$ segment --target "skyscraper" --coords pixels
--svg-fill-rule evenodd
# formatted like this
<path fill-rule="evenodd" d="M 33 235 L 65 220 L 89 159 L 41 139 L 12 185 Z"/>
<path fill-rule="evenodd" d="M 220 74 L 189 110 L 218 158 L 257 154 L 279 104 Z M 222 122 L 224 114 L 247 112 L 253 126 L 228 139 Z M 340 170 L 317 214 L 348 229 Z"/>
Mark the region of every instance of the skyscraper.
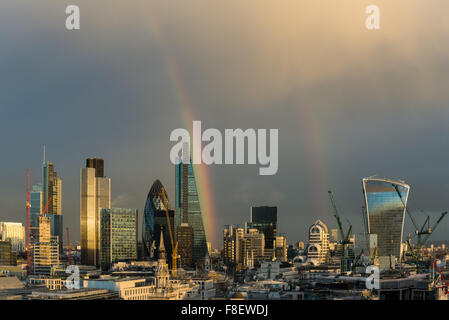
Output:
<path fill-rule="evenodd" d="M 51 235 L 58 238 L 57 240 L 59 243 L 59 251 L 61 254 L 63 247 L 63 229 L 62 206 L 62 182 L 61 178 L 59 178 L 57 173 L 54 169 L 53 163 L 44 160 L 43 167 L 43 182 L 42 186 L 43 198 L 43 207 L 47 206 L 47 210 L 45 214 L 49 216 L 51 223 Z M 36 193 L 34 197 L 37 197 Z"/>
<path fill-rule="evenodd" d="M 38 220 L 39 222 L 39 230 L 36 241 L 32 245 L 31 251 L 31 255 L 32 273 L 35 274 L 50 275 L 52 267 L 59 264 L 59 253 L 57 236 L 51 236 L 51 222 L 49 216 L 39 216 Z"/>
<path fill-rule="evenodd" d="M 192 255 L 191 259 L 193 264 L 204 258 L 207 252 L 207 244 L 199 198 L 192 164 L 183 164 L 181 161 L 175 165 L 175 175 L 176 217 L 175 222 L 177 229 L 177 237 L 180 233 L 178 228 L 181 228 L 183 236 L 187 237 L 189 233 L 187 229 L 192 227 Z M 184 251 L 182 247 L 189 243 L 181 243 L 178 238 L 178 244 L 180 251 Z M 181 261 L 186 261 L 185 258 L 181 257 Z M 185 253 L 189 252 L 187 247 Z"/>
<path fill-rule="evenodd" d="M 307 250 L 308 260 L 310 260 L 313 264 L 318 265 L 327 262 L 329 255 L 329 233 L 328 228 L 322 221 L 318 219 L 309 229 L 309 244 Z"/>
<path fill-rule="evenodd" d="M 112 208 L 110 209 L 101 209 L 100 233 L 101 263 L 101 268 L 104 270 L 109 270 L 112 264 L 121 261 L 137 260 L 137 232 L 138 214 L 137 209 Z"/>
<path fill-rule="evenodd" d="M 277 231 L 277 207 L 260 206 L 258 207 L 251 207 L 250 214 L 250 221 L 246 225 L 246 229 L 256 229 L 263 233 L 265 237 L 265 249 L 274 249 L 274 244 L 276 239 Z"/>
<path fill-rule="evenodd" d="M 31 187 L 30 198 L 30 219 L 31 235 L 32 239 L 36 239 L 37 232 L 39 225 L 39 217 L 42 213 L 44 208 L 44 203 L 43 205 L 44 199 L 43 188 L 42 183 Z"/>
<path fill-rule="evenodd" d="M 164 190 L 168 206 L 168 196 L 160 180 L 156 180 L 151 187 L 145 204 L 142 228 L 142 240 L 145 257 L 155 258 L 157 255 L 156 248 L 159 248 L 161 230 L 166 244 L 168 257 L 171 257 L 172 250 L 168 223 L 167 221 L 165 207 L 162 195 L 162 190 Z M 175 237 L 174 220 L 174 214 L 173 210 L 169 210 L 170 224 L 173 236 Z"/>
<path fill-rule="evenodd" d="M 100 208 L 110 209 L 110 197 L 111 179 L 104 177 L 104 162 L 102 159 L 90 158 L 86 160 L 86 168 L 82 168 L 80 174 L 80 217 L 81 263 L 87 265 L 94 265 L 99 266 L 100 262 L 100 237 L 99 233 L 100 227 Z"/>
<path fill-rule="evenodd" d="M 364 198 L 366 211 L 365 224 L 365 229 L 368 234 L 377 234 L 378 256 L 394 256 L 399 259 L 402 254 L 401 246 L 403 233 L 404 219 L 410 186 L 401 181 L 396 181 L 388 179 L 372 178 L 364 178 L 362 181 Z"/>

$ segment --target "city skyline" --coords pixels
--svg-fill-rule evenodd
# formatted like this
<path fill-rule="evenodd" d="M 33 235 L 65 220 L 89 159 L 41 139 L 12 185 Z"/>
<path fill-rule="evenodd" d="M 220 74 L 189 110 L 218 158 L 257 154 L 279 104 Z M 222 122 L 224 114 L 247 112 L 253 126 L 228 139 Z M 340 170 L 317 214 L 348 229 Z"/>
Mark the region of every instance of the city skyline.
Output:
<path fill-rule="evenodd" d="M 343 216 L 351 220 L 356 230 L 363 230 L 361 178 L 373 175 L 405 180 L 410 186 L 409 206 L 423 221 L 427 211 L 435 218 L 448 207 L 446 199 L 449 189 L 447 163 L 449 130 L 447 125 L 449 93 L 446 88 L 449 47 L 443 39 L 449 35 L 446 20 L 437 18 L 449 8 L 448 2 L 397 1 L 382 4 L 382 29 L 371 33 L 364 28 L 365 7 L 355 2 L 328 3 L 325 7 L 312 3 L 285 1 L 274 9 L 267 2 L 259 1 L 257 8 L 235 1 L 224 4 L 197 0 L 198 6 L 173 7 L 160 1 L 141 2 L 133 0 L 104 7 L 105 1 L 79 1 L 83 22 L 80 31 L 68 32 L 63 25 L 65 4 L 44 0 L 37 3 L 4 2 L 0 4 L 0 15 L 5 27 L 0 30 L 0 38 L 10 44 L 0 54 L 0 68 L 7 71 L 0 76 L 0 146 L 6 156 L 0 158 L 0 221 L 25 222 L 26 167 L 31 169 L 31 186 L 41 182 L 41 148 L 47 144 L 47 159 L 53 163 L 63 181 L 62 210 L 65 227 L 69 226 L 73 240 L 79 240 L 79 169 L 87 157 L 97 156 L 107 161 L 106 175 L 112 180 L 111 206 L 143 210 L 146 194 L 154 180 L 160 179 L 166 187 L 170 199 L 174 199 L 175 190 L 173 166 L 169 159 L 171 131 L 176 128 L 190 129 L 193 120 L 201 120 L 206 128 L 279 128 L 279 169 L 276 175 L 262 178 L 254 165 L 208 166 L 206 171 L 194 170 L 208 183 L 207 196 L 214 220 L 213 246 L 221 246 L 220 231 L 225 224 L 242 224 L 248 220 L 251 206 L 278 206 L 278 231 L 287 234 L 290 241 L 307 239 L 307 227 L 319 218 L 331 228 L 335 226 L 326 190 L 333 189 Z M 430 240 L 444 240 L 449 220 L 444 220 Z M 404 236 L 413 230 L 406 216 Z"/>

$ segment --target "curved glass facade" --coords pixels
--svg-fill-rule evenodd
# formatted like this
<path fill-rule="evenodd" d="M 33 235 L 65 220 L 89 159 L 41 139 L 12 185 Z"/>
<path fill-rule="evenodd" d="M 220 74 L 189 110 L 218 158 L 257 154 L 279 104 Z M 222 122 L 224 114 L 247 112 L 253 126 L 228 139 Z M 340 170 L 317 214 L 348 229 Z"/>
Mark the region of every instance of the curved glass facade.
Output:
<path fill-rule="evenodd" d="M 152 245 L 155 240 L 155 218 L 156 212 L 161 210 L 165 210 L 161 193 L 163 186 L 160 180 L 156 180 L 151 187 L 149 192 L 147 198 L 144 209 L 143 221 L 142 228 L 142 234 L 143 252 L 144 256 L 149 257 L 151 256 L 151 250 Z M 168 196 L 165 191 L 165 196 L 168 202 Z"/>
<path fill-rule="evenodd" d="M 388 256 L 392 255 L 399 259 L 402 253 L 401 248 L 405 211 L 410 187 L 406 184 L 402 182 L 387 179 L 371 178 L 363 178 L 363 187 L 366 212 L 366 232 L 373 234 L 377 234 L 378 244 L 378 256 Z"/>

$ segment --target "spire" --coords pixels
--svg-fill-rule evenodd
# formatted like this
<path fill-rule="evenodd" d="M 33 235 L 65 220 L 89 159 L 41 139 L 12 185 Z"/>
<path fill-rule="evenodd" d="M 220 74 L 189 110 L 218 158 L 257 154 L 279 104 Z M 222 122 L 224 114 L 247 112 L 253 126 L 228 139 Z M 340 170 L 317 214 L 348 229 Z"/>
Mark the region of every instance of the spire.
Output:
<path fill-rule="evenodd" d="M 43 145 L 43 164 L 45 164 L 46 158 L 46 154 L 45 145 Z"/>
<path fill-rule="evenodd" d="M 164 260 L 166 259 L 165 254 L 166 250 L 165 252 L 164 238 L 163 235 L 163 230 L 161 229 L 160 241 L 159 252 L 159 259 L 164 259 Z"/>

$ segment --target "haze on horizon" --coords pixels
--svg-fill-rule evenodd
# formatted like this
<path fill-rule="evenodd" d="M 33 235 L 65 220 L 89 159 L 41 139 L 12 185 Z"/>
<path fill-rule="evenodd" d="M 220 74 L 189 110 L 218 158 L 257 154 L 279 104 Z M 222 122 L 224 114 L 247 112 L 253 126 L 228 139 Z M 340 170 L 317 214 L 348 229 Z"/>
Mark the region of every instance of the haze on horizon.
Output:
<path fill-rule="evenodd" d="M 112 179 L 112 206 L 138 208 L 141 221 L 147 193 L 154 180 L 159 178 L 174 199 L 174 169 L 169 159 L 171 130 L 188 126 L 186 112 L 190 112 L 206 128 L 252 128 L 279 129 L 279 170 L 275 176 L 259 176 L 257 166 L 210 166 L 209 171 L 217 225 L 212 245 L 222 247 L 221 233 L 224 224 L 242 224 L 249 219 L 250 205 L 278 205 L 279 232 L 287 234 L 289 243 L 306 239 L 308 228 L 318 217 L 331 228 L 336 228 L 326 190 L 333 189 L 342 215 L 350 220 L 356 231 L 361 231 L 362 178 L 376 174 L 383 177 L 400 178 L 412 186 L 408 205 L 418 221 L 424 221 L 424 212 L 430 212 L 433 219 L 449 208 L 449 148 L 449 91 L 447 87 L 449 75 L 449 1 L 397 0 L 393 2 L 374 0 L 284 0 L 278 4 L 268 0 L 226 1 L 189 0 L 59 1 L 42 0 L 37 2 L 1 1 L 0 6 L 0 137 L 0 221 L 25 221 L 26 168 L 31 168 L 31 184 L 41 182 L 42 145 L 47 145 L 47 158 L 62 178 L 64 225 L 70 227 L 73 240 L 79 239 L 79 172 L 88 156 L 105 158 L 105 174 Z M 81 31 L 65 30 L 65 6 L 75 3 L 81 8 Z M 371 4 L 379 5 L 381 12 L 381 30 L 371 32 L 365 28 L 365 7 Z M 431 239 L 436 240 L 448 239 L 449 219 L 445 219 Z M 410 220 L 406 217 L 406 233 L 411 232 Z"/>

